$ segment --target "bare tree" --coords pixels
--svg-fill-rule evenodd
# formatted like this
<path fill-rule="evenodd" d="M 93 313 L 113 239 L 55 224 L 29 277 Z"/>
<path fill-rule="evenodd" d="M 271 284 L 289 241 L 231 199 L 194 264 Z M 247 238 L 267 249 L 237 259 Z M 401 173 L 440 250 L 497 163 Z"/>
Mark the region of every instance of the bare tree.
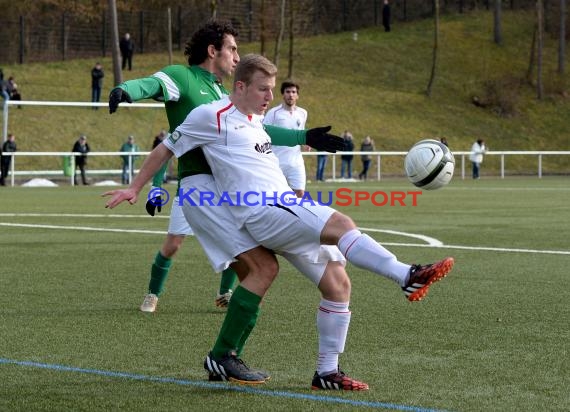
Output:
<path fill-rule="evenodd" d="M 294 6 L 296 2 L 291 1 L 289 11 L 290 11 L 289 18 L 289 44 L 288 67 L 288 73 L 287 77 L 292 79 L 293 71 L 294 55 L 293 50 L 294 52 L 294 23 L 295 19 Z"/>
<path fill-rule="evenodd" d="M 432 88 L 435 77 L 436 68 L 438 52 L 439 34 L 439 15 L 440 9 L 439 0 L 434 0 L 434 18 L 435 22 L 434 29 L 434 40 L 432 60 L 432 65 L 430 77 L 427 88 L 426 93 L 428 97 L 431 96 Z"/>
<path fill-rule="evenodd" d="M 279 28 L 277 33 L 274 54 L 274 64 L 278 67 L 279 63 L 280 53 L 284 33 L 285 25 L 285 14 L 286 0 L 281 0 L 280 4 L 279 17 Z"/>
<path fill-rule="evenodd" d="M 501 15 L 502 1 L 500 0 L 495 0 L 494 15 L 494 42 L 499 45 L 503 44 L 502 43 L 502 34 Z"/>
<path fill-rule="evenodd" d="M 264 56 L 265 56 L 266 31 L 265 12 L 265 0 L 261 0 L 260 7 L 260 54 Z"/>
<path fill-rule="evenodd" d="M 565 28 L 566 14 L 566 0 L 560 0 L 560 18 L 559 41 L 559 46 L 558 73 L 563 75 L 565 71 L 565 40 L 566 32 Z"/>
<path fill-rule="evenodd" d="M 168 57 L 169 65 L 171 65 L 173 60 L 172 45 L 172 22 L 171 9 L 169 6 L 167 9 L 167 27 L 168 49 Z"/>
<path fill-rule="evenodd" d="M 542 100 L 544 91 L 543 92 L 542 71 L 542 60 L 543 48 L 544 26 L 544 15 L 543 0 L 537 0 L 536 4 L 537 12 L 537 98 Z"/>
<path fill-rule="evenodd" d="M 121 59 L 119 47 L 119 35 L 117 13 L 116 0 L 108 0 L 108 3 L 110 14 L 111 36 L 112 48 L 113 72 L 114 78 L 114 84 L 115 86 L 122 83 L 122 78 Z"/>
<path fill-rule="evenodd" d="M 529 60 L 529 65 L 527 71 L 526 79 L 529 84 L 532 84 L 532 76 L 534 68 L 536 52 L 536 44 L 537 32 L 538 30 L 536 24 L 534 30 L 532 40 L 530 53 Z"/>

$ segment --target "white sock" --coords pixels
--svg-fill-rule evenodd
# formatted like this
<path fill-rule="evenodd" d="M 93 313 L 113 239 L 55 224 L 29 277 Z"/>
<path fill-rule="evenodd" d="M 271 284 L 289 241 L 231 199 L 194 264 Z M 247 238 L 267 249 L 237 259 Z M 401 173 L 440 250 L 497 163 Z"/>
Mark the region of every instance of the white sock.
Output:
<path fill-rule="evenodd" d="M 396 256 L 382 246 L 367 235 L 361 233 L 358 229 L 353 229 L 344 234 L 340 239 L 338 243 L 338 247 L 348 261 L 356 266 L 386 277 L 393 280 L 401 286 L 405 286 L 407 283 L 411 266 L 398 261 Z"/>
<path fill-rule="evenodd" d="M 321 377 L 338 371 L 339 358 L 339 354 L 343 352 L 348 331 L 351 315 L 348 302 L 334 302 L 322 299 L 317 313 L 317 325 L 319 337 L 319 354 L 317 364 L 317 372 Z"/>

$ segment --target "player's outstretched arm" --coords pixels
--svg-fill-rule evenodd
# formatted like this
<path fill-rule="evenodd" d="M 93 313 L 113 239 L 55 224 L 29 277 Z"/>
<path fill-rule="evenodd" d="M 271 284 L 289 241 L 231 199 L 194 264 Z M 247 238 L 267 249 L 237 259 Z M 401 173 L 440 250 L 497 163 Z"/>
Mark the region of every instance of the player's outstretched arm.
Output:
<path fill-rule="evenodd" d="M 131 103 L 139 100 L 152 98 L 153 99 L 160 99 L 163 95 L 163 90 L 160 82 L 157 78 L 151 77 L 144 78 L 136 79 L 124 82 L 111 90 L 109 97 L 109 111 L 112 115 L 118 108 L 120 103 L 126 102 Z"/>
<path fill-rule="evenodd" d="M 133 180 L 128 189 L 115 190 L 104 193 L 102 196 L 113 196 L 106 204 L 105 208 L 113 208 L 125 201 L 129 201 L 130 205 L 136 203 L 138 195 L 144 186 L 156 173 L 167 160 L 171 158 L 173 154 L 164 144 L 160 144 L 155 148 L 145 160 L 138 173 Z"/>
<path fill-rule="evenodd" d="M 334 153 L 345 149 L 345 143 L 343 138 L 329 133 L 331 126 L 319 127 L 306 130 L 301 130 L 287 129 L 271 125 L 264 125 L 266 131 L 272 139 L 272 145 L 285 146 L 308 145 L 316 150 Z"/>

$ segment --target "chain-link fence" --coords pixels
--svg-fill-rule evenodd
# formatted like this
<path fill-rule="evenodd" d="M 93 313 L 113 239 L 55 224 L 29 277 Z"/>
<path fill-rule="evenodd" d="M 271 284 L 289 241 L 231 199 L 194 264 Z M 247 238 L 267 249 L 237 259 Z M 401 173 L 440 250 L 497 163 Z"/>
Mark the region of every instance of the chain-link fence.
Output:
<path fill-rule="evenodd" d="M 292 27 L 295 36 L 306 36 L 343 31 L 350 31 L 381 24 L 384 0 L 248 0 L 218 1 L 218 6 L 213 12 L 211 2 L 192 0 L 171 10 L 173 48 L 180 50 L 195 29 L 214 14 L 218 18 L 232 21 L 240 33 L 240 42 L 250 42 L 265 39 L 268 43 L 274 40 L 281 26 L 281 15 L 285 18 L 284 31 L 286 39 Z M 6 64 L 63 60 L 84 57 L 84 58 L 110 55 L 112 49 L 109 12 L 104 12 L 98 17 L 58 13 L 38 16 L 32 15 L 21 16 L 15 20 L 0 16 L 0 61 Z M 144 10 L 118 14 L 119 34 L 130 33 L 135 42 L 135 53 L 163 51 L 167 49 L 168 33 L 168 10 Z M 430 17 L 434 10 L 434 2 L 429 0 L 390 0 L 392 22 L 404 21 Z M 461 13 L 476 9 L 489 9 L 491 0 L 440 0 L 441 13 Z M 531 7 L 535 2 L 531 0 L 512 0 L 503 2 L 507 8 Z M 280 8 L 285 5 L 284 14 Z"/>

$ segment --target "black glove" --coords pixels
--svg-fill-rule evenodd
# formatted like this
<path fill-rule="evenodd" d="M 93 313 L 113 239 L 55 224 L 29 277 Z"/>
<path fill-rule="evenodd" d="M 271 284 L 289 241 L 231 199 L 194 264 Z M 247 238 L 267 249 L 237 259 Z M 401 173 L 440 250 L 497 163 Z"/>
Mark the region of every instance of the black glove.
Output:
<path fill-rule="evenodd" d="M 125 102 L 132 103 L 132 100 L 128 93 L 122 89 L 117 87 L 110 92 L 109 99 L 109 110 L 110 114 L 114 113 L 118 107 L 121 102 Z"/>
<path fill-rule="evenodd" d="M 325 151 L 333 153 L 336 153 L 336 151 L 342 151 L 346 149 L 345 141 L 342 137 L 327 133 L 331 130 L 331 126 L 327 126 L 325 127 L 321 127 L 309 129 L 306 132 L 306 144 L 319 151 Z"/>
<path fill-rule="evenodd" d="M 147 212 L 150 216 L 154 216 L 155 214 L 155 209 L 159 213 L 161 212 L 162 208 L 162 198 L 159 194 L 159 196 L 153 197 L 149 197 L 145 205 L 146 210 Z M 150 196 L 152 196 L 152 193 L 157 189 L 153 187 L 149 193 Z M 160 193 L 160 190 L 158 190 L 158 193 Z"/>

